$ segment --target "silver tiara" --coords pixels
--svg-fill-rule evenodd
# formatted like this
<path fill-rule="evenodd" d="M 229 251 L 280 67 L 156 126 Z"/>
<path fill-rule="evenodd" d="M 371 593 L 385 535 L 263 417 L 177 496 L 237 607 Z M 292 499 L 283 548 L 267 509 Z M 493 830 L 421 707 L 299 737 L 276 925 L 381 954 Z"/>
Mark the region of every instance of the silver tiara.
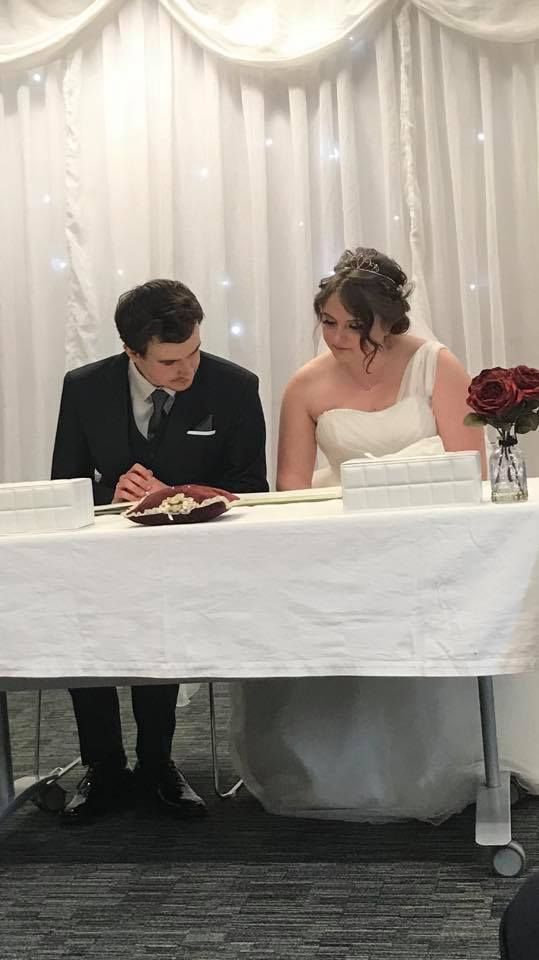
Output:
<path fill-rule="evenodd" d="M 359 257 L 355 256 L 350 259 L 350 268 L 356 270 L 364 270 L 371 273 L 380 274 L 379 265 L 368 256 L 364 255 Z"/>
<path fill-rule="evenodd" d="M 396 289 L 398 293 L 402 296 L 404 292 L 404 286 L 401 284 L 396 284 L 392 278 L 380 272 L 379 264 L 374 261 L 370 256 L 364 255 L 351 257 L 347 264 L 343 269 L 343 272 L 359 271 L 377 276 L 391 283 Z"/>

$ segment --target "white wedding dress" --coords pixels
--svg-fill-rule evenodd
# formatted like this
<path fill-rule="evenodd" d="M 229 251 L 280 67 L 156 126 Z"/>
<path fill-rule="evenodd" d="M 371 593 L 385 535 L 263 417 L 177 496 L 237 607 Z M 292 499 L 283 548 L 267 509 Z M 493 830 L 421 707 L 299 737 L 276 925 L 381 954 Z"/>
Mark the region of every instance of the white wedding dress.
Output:
<path fill-rule="evenodd" d="M 286 815 L 374 821 L 407 818 L 438 820 L 464 808 L 475 799 L 477 780 L 483 769 L 477 687 L 475 679 L 401 678 L 318 678 L 283 680 L 255 680 L 234 685 L 231 736 L 232 756 L 247 787 L 270 812 Z M 426 340 L 409 361 L 395 405 L 377 412 L 342 409 L 327 410 L 317 419 L 316 440 L 329 465 L 315 474 L 313 486 L 340 484 L 340 464 L 345 460 L 365 455 L 381 456 L 393 454 L 429 438 L 436 444 L 436 422 L 430 405 L 441 343 Z M 538 679 L 534 676 L 525 678 L 504 678 L 496 683 L 501 757 L 528 787 L 539 792 L 539 749 L 535 732 L 539 715 Z"/>

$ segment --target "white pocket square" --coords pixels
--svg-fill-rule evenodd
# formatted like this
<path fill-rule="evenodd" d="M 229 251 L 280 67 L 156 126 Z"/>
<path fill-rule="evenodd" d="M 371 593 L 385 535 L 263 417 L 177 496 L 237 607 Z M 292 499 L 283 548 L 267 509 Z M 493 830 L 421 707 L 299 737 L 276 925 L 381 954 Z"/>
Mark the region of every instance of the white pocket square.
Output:
<path fill-rule="evenodd" d="M 198 430 L 195 429 L 187 431 L 187 435 L 196 436 L 207 436 L 207 437 L 215 435 L 216 432 L 215 429 L 211 430 Z"/>

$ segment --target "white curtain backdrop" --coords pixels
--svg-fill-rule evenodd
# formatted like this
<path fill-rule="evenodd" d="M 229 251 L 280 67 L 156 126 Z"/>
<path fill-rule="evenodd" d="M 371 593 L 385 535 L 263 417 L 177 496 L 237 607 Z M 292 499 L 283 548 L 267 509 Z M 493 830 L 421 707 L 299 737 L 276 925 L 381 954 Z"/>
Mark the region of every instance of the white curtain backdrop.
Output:
<path fill-rule="evenodd" d="M 290 375 L 317 350 L 311 302 L 319 277 L 329 271 L 344 247 L 360 242 L 378 247 L 400 260 L 415 278 L 414 319 L 418 333 L 433 331 L 475 372 L 485 365 L 521 362 L 539 366 L 539 335 L 536 321 L 539 287 L 535 250 L 539 229 L 539 5 L 535 2 L 417 0 L 413 3 L 370 0 L 337 3 L 323 44 L 315 28 L 327 3 L 188 3 L 177 0 L 124 0 L 120 2 L 5 0 L 0 5 L 0 291 L 0 481 L 47 477 L 61 381 L 65 370 L 118 350 L 112 314 L 120 292 L 153 276 L 177 277 L 193 287 L 206 311 L 204 345 L 258 372 L 273 452 L 281 393 Z M 300 12 L 313 28 L 302 49 L 297 31 L 285 29 Z M 261 13 L 242 34 L 230 27 L 252 11 Z M 539 466 L 532 434 L 528 444 L 532 469 Z M 224 14 L 208 25 L 208 8 Z M 273 17 L 264 27 L 263 8 Z"/>
<path fill-rule="evenodd" d="M 300 62 L 333 45 L 361 26 L 380 9 L 387 18 L 398 4 L 397 0 L 307 0 L 154 0 L 154 4 L 160 3 L 177 23 L 196 40 L 215 52 L 238 61 L 289 65 L 291 61 Z M 19 62 L 28 64 L 37 55 L 47 54 L 49 58 L 82 31 L 100 19 L 101 15 L 110 16 L 125 0 L 3 0 L 0 4 L 0 63 Z M 513 43 L 537 39 L 539 35 L 539 6 L 535 0 L 411 0 L 414 5 L 445 25 L 480 38 Z"/>

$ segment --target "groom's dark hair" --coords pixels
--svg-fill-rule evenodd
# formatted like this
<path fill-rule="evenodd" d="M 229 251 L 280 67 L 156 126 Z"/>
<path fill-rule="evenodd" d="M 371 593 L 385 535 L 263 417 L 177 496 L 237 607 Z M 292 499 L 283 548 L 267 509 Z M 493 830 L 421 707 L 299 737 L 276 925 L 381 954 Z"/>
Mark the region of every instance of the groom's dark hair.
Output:
<path fill-rule="evenodd" d="M 115 323 L 122 342 L 139 355 L 144 356 L 151 340 L 162 342 L 181 343 L 187 340 L 193 333 L 197 324 L 201 323 L 204 315 L 199 301 L 189 288 L 179 281 L 164 279 L 155 279 L 131 289 L 120 296 L 115 312 Z"/>

